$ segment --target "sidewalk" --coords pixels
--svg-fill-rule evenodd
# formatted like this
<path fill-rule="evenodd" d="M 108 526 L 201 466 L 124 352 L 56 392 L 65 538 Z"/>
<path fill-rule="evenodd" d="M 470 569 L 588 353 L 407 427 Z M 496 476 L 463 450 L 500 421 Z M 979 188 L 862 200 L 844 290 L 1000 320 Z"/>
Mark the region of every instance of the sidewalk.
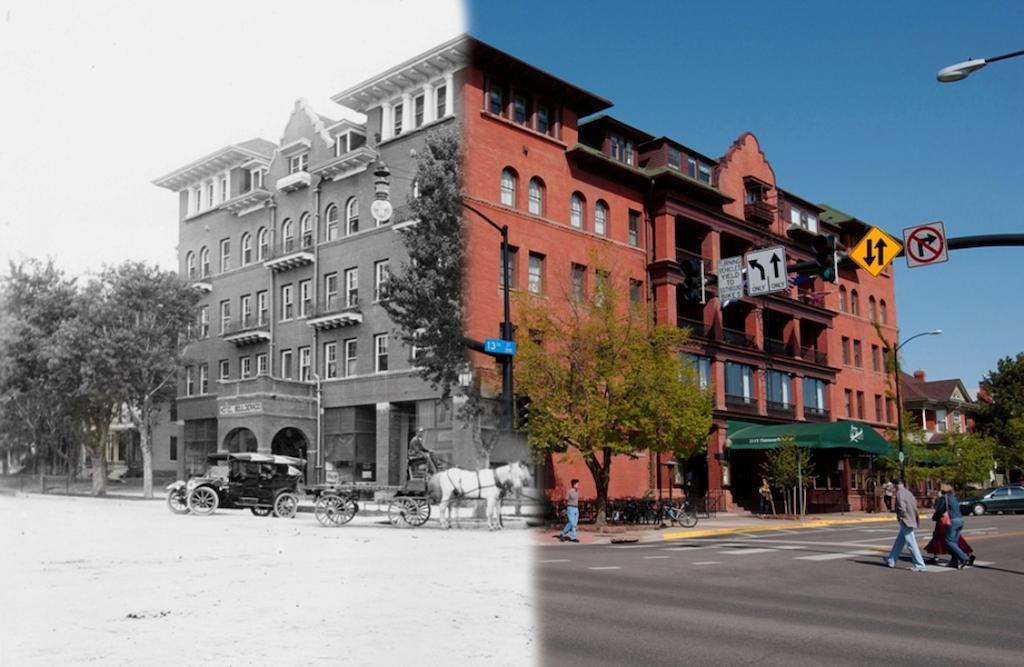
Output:
<path fill-rule="evenodd" d="M 891 524 L 895 532 L 896 516 L 892 513 L 876 513 L 854 512 L 808 516 L 803 521 L 797 520 L 767 518 L 763 519 L 751 514 L 732 514 L 719 512 L 714 518 L 700 520 L 695 528 L 685 529 L 673 524 L 661 529 L 655 526 L 607 526 L 602 530 L 591 524 L 577 526 L 577 536 L 581 544 L 648 543 L 780 530 L 863 524 Z M 539 546 L 560 545 L 557 537 L 561 527 L 538 529 L 535 536 Z M 931 515 L 921 514 L 922 520 Z"/>

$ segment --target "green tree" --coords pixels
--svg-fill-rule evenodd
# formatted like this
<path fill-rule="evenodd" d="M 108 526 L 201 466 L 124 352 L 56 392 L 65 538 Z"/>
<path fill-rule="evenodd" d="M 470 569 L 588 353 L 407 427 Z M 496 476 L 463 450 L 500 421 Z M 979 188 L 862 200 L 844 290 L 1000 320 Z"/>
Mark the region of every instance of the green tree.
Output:
<path fill-rule="evenodd" d="M 105 286 L 112 342 L 117 354 L 117 377 L 129 418 L 140 434 L 140 445 L 143 461 L 143 491 L 146 498 L 153 498 L 152 459 L 152 434 L 160 413 L 160 406 L 174 399 L 176 377 L 183 363 L 184 344 L 189 323 L 194 319 L 197 294 L 173 272 L 136 262 L 127 262 L 102 272 L 100 280 Z"/>
<path fill-rule="evenodd" d="M 518 302 L 519 338 L 515 366 L 518 391 L 530 398 L 529 443 L 537 454 L 562 453 L 568 459 L 580 456 L 593 477 L 597 491 L 598 522 L 603 524 L 614 455 L 634 456 L 644 451 L 677 452 L 686 457 L 705 451 L 711 420 L 711 400 L 708 392 L 700 389 L 693 366 L 681 356 L 688 338 L 685 331 L 674 327 L 654 326 L 641 308 L 622 308 L 614 280 L 598 281 L 594 297 L 580 304 L 569 298 L 567 315 L 561 318 L 546 300 L 528 296 Z"/>
<path fill-rule="evenodd" d="M 935 452 L 927 446 L 926 434 L 913 413 L 904 412 L 902 419 L 903 430 L 905 482 L 909 485 L 914 484 L 928 477 L 935 477 L 938 473 L 934 468 L 937 460 Z M 899 432 L 898 428 L 886 429 L 885 436 L 892 446 L 888 454 L 880 458 L 879 462 L 884 467 L 886 475 L 890 477 L 898 477 L 901 468 L 898 456 L 898 442 Z"/>
<path fill-rule="evenodd" d="M 427 133 L 423 150 L 418 153 L 416 174 L 419 196 L 409 202 L 418 224 L 404 228 L 401 233 L 409 258 L 391 278 L 388 285 L 388 299 L 381 304 L 397 327 L 400 338 L 409 345 L 415 345 L 420 351 L 417 361 L 420 375 L 447 398 L 465 366 L 463 283 L 464 236 L 462 228 L 460 139 L 458 126 L 449 125 Z"/>
<path fill-rule="evenodd" d="M 992 402 L 983 401 L 979 403 L 980 410 L 976 420 L 978 432 L 991 438 L 996 444 L 995 456 L 1008 481 L 1012 472 L 1024 470 L 1024 353 L 1019 353 L 1014 357 L 1006 357 L 998 361 L 996 370 L 989 372 L 982 381 L 982 386 Z"/>
<path fill-rule="evenodd" d="M 785 435 L 780 438 L 777 448 L 766 451 L 766 459 L 761 468 L 763 474 L 768 480 L 770 485 L 783 491 L 784 513 L 803 513 L 806 509 L 806 493 L 803 494 L 804 508 L 800 507 L 798 490 L 802 485 L 805 490 L 812 486 L 814 473 L 810 451 L 797 446 L 794 435 Z"/>
<path fill-rule="evenodd" d="M 967 485 L 987 482 L 994 468 L 997 446 L 994 440 L 980 434 L 948 432 L 945 437 L 944 442 L 935 450 L 936 458 L 939 464 L 941 477 L 958 489 L 965 489 Z"/>
<path fill-rule="evenodd" d="M 20 263 L 10 263 L 8 274 L 0 282 L 0 425 L 3 429 L 2 456 L 6 464 L 7 451 L 24 457 L 33 452 L 32 465 L 37 472 L 74 474 L 78 461 L 79 445 L 74 420 L 72 400 L 62 388 L 62 369 L 50 365 L 55 334 L 76 315 L 76 281 L 66 276 L 49 261 L 45 263 L 31 259 Z"/>

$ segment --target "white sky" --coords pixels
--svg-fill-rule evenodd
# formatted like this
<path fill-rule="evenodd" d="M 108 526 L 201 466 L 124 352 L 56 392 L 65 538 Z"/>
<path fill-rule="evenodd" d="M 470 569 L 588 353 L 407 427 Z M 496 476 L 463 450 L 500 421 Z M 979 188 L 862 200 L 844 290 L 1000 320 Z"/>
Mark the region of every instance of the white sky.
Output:
<path fill-rule="evenodd" d="M 0 0 L 0 273 L 7 273 L 8 260 L 52 256 L 60 268 L 75 276 L 126 259 L 145 260 L 169 268 L 176 268 L 177 196 L 150 181 L 226 145 L 259 136 L 278 143 L 296 99 L 305 96 L 319 113 L 338 119 L 344 114 L 330 96 L 466 30 L 460 0 L 202 1 L 153 2 Z"/>

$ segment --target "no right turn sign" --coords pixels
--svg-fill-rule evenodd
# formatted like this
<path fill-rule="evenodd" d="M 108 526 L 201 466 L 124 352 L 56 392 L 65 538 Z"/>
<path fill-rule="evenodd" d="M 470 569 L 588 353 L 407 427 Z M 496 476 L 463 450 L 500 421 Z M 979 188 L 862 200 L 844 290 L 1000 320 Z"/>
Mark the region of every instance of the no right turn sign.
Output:
<path fill-rule="evenodd" d="M 908 267 L 911 268 L 948 261 L 948 251 L 943 222 L 939 221 L 904 229 L 904 251 Z"/>

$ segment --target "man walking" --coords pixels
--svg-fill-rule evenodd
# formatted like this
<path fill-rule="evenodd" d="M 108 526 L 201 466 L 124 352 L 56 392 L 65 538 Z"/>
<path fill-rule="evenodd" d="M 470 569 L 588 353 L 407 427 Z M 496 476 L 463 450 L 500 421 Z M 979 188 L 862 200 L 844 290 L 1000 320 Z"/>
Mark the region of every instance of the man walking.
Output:
<path fill-rule="evenodd" d="M 570 483 L 570 489 L 567 490 L 565 498 L 567 522 L 563 528 L 559 536 L 560 541 L 578 542 L 576 533 L 576 529 L 579 519 L 579 509 L 578 505 L 579 489 L 579 479 L 572 479 Z"/>
<path fill-rule="evenodd" d="M 892 506 L 894 486 L 891 480 L 886 480 L 882 487 L 883 493 L 883 500 L 887 511 L 892 511 Z"/>
<path fill-rule="evenodd" d="M 893 568 L 901 554 L 905 543 L 909 548 L 911 553 L 913 565 L 910 569 L 915 572 L 922 572 L 926 570 L 923 558 L 917 543 L 914 531 L 918 526 L 918 514 L 916 500 L 911 492 L 904 486 L 902 478 L 896 480 L 895 506 L 899 527 L 899 532 L 889 554 L 885 559 L 887 566 Z"/>

